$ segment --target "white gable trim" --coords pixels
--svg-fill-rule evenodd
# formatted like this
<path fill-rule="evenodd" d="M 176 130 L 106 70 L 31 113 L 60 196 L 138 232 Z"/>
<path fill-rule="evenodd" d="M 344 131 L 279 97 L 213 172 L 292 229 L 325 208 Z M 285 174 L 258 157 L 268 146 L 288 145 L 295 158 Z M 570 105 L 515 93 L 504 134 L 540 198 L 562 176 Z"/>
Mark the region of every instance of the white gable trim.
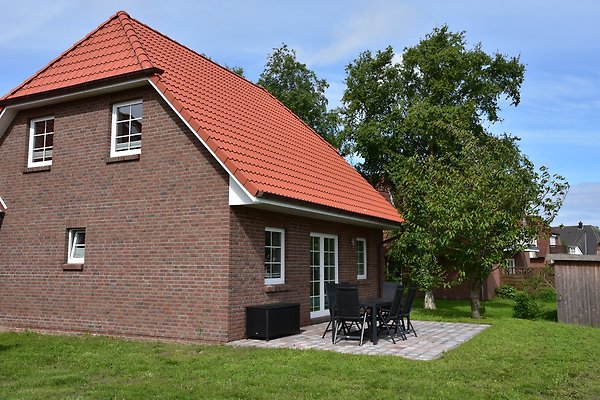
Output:
<path fill-rule="evenodd" d="M 230 178 L 230 193 L 229 197 L 230 201 L 230 205 L 252 204 L 257 202 L 257 198 L 251 194 L 247 190 L 237 179 L 217 156 L 197 132 L 192 127 L 167 98 L 150 79 L 146 79 L 150 84 L 168 105 L 172 110 L 188 128 L 196 137 L 213 157 L 224 169 L 228 174 Z M 241 203 L 231 204 L 231 201 L 243 201 Z M 232 180 L 235 184 L 233 189 L 231 184 Z M 236 200 L 236 196 L 240 199 Z M 233 190 L 235 193 L 231 194 Z"/>
<path fill-rule="evenodd" d="M 172 110 L 196 137 L 213 157 L 224 169 L 229 174 L 229 206 L 248 206 L 288 214 L 310 217 L 312 218 L 369 227 L 379 229 L 398 229 L 401 227 L 400 223 L 386 222 L 373 219 L 357 217 L 343 212 L 334 212 L 322 209 L 263 198 L 252 195 L 239 181 L 216 155 L 200 136 L 185 119 L 167 98 L 149 78 L 149 83 L 169 106 Z"/>

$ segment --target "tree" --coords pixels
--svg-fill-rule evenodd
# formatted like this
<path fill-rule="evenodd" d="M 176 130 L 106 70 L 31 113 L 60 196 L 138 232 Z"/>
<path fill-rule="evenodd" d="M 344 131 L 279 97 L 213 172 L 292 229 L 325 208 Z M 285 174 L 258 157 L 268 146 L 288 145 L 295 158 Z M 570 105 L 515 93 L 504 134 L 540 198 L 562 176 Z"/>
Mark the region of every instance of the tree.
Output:
<path fill-rule="evenodd" d="M 505 260 L 505 251 L 516 250 L 538 231 L 540 223 L 551 221 L 561 204 L 568 186 L 560 176 L 551 176 L 543 166 L 538 173 L 529 160 L 518 150 L 515 137 L 495 137 L 486 130 L 485 125 L 500 121 L 500 101 L 504 98 L 512 105 L 518 105 L 525 67 L 517 59 L 498 54 L 487 55 L 479 44 L 467 50 L 464 33 L 452 33 L 444 26 L 436 29 L 417 45 L 404 51 L 401 63 L 396 63 L 392 47 L 376 53 L 364 52 L 347 67 L 347 88 L 343 96 L 345 125 L 344 138 L 364 160 L 358 168 L 372 184 L 386 186 L 392 194 L 395 204 L 407 220 L 401 236 L 394 244 L 392 254 L 411 267 L 422 290 L 429 292 L 434 286 L 466 280 L 471 288 L 472 316 L 479 317 L 479 287 L 491 271 L 492 266 Z"/>
<path fill-rule="evenodd" d="M 452 278 L 457 281 L 466 281 L 470 290 L 472 317 L 479 318 L 479 299 L 480 287 L 494 268 L 506 258 L 523 248 L 556 214 L 568 187 L 559 176 L 551 177 L 545 168 L 537 172 L 532 163 L 519 151 L 515 139 L 507 136 L 486 138 L 485 146 L 472 132 L 456 130 L 455 141 L 461 145 L 459 151 L 446 153 L 437 157 L 430 155 L 424 158 L 416 155 L 400 161 L 393 166 L 390 172 L 395 197 L 407 220 L 405 233 L 397 243 L 393 251 L 415 268 L 417 281 L 430 290 L 427 284 L 434 284 Z"/>
<path fill-rule="evenodd" d="M 519 90 L 523 80 L 524 68 L 517 58 L 508 58 L 500 54 L 489 55 L 484 52 L 479 44 L 468 51 L 463 33 L 452 33 L 444 26 L 436 29 L 415 47 L 406 49 L 402 56 L 402 63 L 395 63 L 394 52 L 391 46 L 373 55 L 370 51 L 363 52 L 354 62 L 347 66 L 347 88 L 343 96 L 345 128 L 344 138 L 365 161 L 357 166 L 372 184 L 380 184 L 388 181 L 386 166 L 392 161 L 391 155 L 400 154 L 404 156 L 437 154 L 454 149 L 453 138 L 433 125 L 432 121 L 444 121 L 457 127 L 470 130 L 479 135 L 486 135 L 482 124 L 499 122 L 499 99 L 504 96 L 513 106 L 520 102 Z"/>
<path fill-rule="evenodd" d="M 244 68 L 239 66 L 229 66 L 226 64 L 225 63 L 224 67 L 239 76 L 245 78 L 244 72 L 245 74 Z"/>
<path fill-rule="evenodd" d="M 294 50 L 284 44 L 279 48 L 273 49 L 267 60 L 265 68 L 257 82 L 283 103 L 303 121 L 335 147 L 339 149 L 340 145 L 338 134 L 340 121 L 336 110 L 327 111 L 328 102 L 324 92 L 329 85 L 326 80 L 318 78 L 315 73 L 304 64 L 298 61 Z"/>

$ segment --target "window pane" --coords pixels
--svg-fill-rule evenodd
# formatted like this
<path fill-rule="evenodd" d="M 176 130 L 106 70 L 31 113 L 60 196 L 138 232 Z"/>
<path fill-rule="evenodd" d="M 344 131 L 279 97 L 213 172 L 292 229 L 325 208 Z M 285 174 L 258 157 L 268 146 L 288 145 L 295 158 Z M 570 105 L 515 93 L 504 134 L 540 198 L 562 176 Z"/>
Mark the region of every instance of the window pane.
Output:
<path fill-rule="evenodd" d="M 138 119 L 142 118 L 142 103 L 136 103 L 138 104 L 131 105 L 130 108 L 131 117 L 134 118 Z"/>
<path fill-rule="evenodd" d="M 34 138 L 33 148 L 36 149 L 43 148 L 45 139 L 44 135 L 35 135 Z"/>
<path fill-rule="evenodd" d="M 119 106 L 121 107 L 117 107 L 117 121 L 125 121 L 130 119 L 130 106 Z"/>
<path fill-rule="evenodd" d="M 45 132 L 54 132 L 54 119 L 50 119 L 45 121 L 46 123 L 46 127 Z"/>
<path fill-rule="evenodd" d="M 118 137 L 127 136 L 125 137 L 129 136 L 129 126 L 128 122 L 119 122 L 118 124 L 117 122 L 116 136 Z"/>
<path fill-rule="evenodd" d="M 265 263 L 265 278 L 267 279 L 271 278 L 271 265 L 267 263 Z"/>
<path fill-rule="evenodd" d="M 37 151 L 33 151 L 32 157 L 32 161 L 35 162 L 39 161 L 43 161 L 44 150 L 39 150 Z"/>
<path fill-rule="evenodd" d="M 39 121 L 34 123 L 34 130 L 35 134 L 38 134 L 45 133 L 45 122 L 47 121 Z"/>
<path fill-rule="evenodd" d="M 280 247 L 281 245 L 281 233 L 279 232 L 271 232 L 272 234 L 272 246 L 275 246 Z"/>
<path fill-rule="evenodd" d="M 272 261 L 275 262 L 280 262 L 281 260 L 281 249 L 279 248 L 272 248 L 271 251 Z"/>
<path fill-rule="evenodd" d="M 281 278 L 281 264 L 272 264 L 271 267 L 271 278 Z"/>
<path fill-rule="evenodd" d="M 141 133 L 142 131 L 142 124 L 141 120 L 136 120 L 138 121 L 131 121 L 131 133 Z"/>
<path fill-rule="evenodd" d="M 80 246 L 76 246 L 74 250 L 73 257 L 74 258 L 84 258 L 85 248 L 84 246 L 78 247 Z"/>
<path fill-rule="evenodd" d="M 53 145 L 53 134 L 51 133 L 46 135 L 45 144 L 46 147 L 52 147 Z"/>
<path fill-rule="evenodd" d="M 134 149 L 142 147 L 141 146 L 141 137 L 137 136 L 132 136 L 131 138 L 130 145 L 130 149 Z"/>
<path fill-rule="evenodd" d="M 44 152 L 44 160 L 47 161 L 51 160 L 52 158 L 52 148 L 47 148 Z"/>

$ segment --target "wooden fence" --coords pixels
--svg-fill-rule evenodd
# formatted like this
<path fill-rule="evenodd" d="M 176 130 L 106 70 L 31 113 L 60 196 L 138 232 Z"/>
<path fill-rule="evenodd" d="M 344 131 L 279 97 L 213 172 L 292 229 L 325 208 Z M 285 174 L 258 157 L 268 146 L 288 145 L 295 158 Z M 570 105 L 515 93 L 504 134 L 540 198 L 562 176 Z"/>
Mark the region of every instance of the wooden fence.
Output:
<path fill-rule="evenodd" d="M 555 285 L 557 293 L 557 303 L 558 321 L 562 322 L 600 327 L 600 256 L 585 256 L 577 255 L 553 254 L 548 258 L 554 262 L 555 274 Z"/>

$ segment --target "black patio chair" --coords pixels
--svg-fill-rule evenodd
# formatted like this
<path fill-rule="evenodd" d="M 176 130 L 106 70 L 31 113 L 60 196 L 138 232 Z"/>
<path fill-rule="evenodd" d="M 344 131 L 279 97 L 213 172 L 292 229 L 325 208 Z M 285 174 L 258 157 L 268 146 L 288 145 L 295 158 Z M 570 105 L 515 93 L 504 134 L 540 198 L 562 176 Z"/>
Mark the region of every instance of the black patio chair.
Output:
<path fill-rule="evenodd" d="M 406 337 L 402 328 L 401 322 L 402 300 L 404 289 L 402 285 L 396 285 L 391 306 L 382 309 L 378 316 L 378 320 L 379 324 L 378 329 L 378 333 L 385 330 L 391 338 L 393 343 L 395 344 L 394 333 L 399 336 L 402 340 L 406 340 Z"/>
<path fill-rule="evenodd" d="M 410 286 L 407 292 L 406 298 L 402 307 L 400 318 L 402 329 L 405 337 L 406 334 L 413 333 L 416 338 L 417 336 L 416 332 L 410 318 L 410 314 L 412 307 L 413 301 L 418 287 L 414 286 Z"/>
<path fill-rule="evenodd" d="M 359 339 L 359 345 L 363 345 L 365 331 L 367 324 L 367 312 L 360 307 L 358 292 L 358 288 L 354 286 L 338 286 L 336 290 L 336 309 L 334 323 L 334 344 L 338 342 L 341 337 L 345 339 Z M 351 329 L 355 324 L 359 330 L 353 336 Z"/>
<path fill-rule="evenodd" d="M 396 290 L 396 286 L 400 285 L 395 282 L 383 282 L 382 289 L 382 297 L 391 301 L 393 300 Z"/>
<path fill-rule="evenodd" d="M 325 291 L 328 301 L 328 307 L 330 315 L 330 319 L 326 328 L 322 336 L 323 339 L 326 336 L 327 332 L 332 332 L 332 342 L 334 341 L 334 337 L 332 325 L 334 325 L 335 315 L 336 294 L 337 284 L 333 282 L 325 283 Z"/>

